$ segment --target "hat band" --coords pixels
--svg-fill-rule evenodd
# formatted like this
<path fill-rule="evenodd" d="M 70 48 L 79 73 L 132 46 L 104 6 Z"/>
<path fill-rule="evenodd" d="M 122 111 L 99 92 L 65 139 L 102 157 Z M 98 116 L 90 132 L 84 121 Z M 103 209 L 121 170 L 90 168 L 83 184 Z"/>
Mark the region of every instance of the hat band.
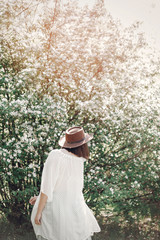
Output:
<path fill-rule="evenodd" d="M 71 144 L 83 142 L 81 141 L 85 140 L 85 136 L 84 138 L 78 141 L 70 142 L 67 141 L 67 143 Z"/>

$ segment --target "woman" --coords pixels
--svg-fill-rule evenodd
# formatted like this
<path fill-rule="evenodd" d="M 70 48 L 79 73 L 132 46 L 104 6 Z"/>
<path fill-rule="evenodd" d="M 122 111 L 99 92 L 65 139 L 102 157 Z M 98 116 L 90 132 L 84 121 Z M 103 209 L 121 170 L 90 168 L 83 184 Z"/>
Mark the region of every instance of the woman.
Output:
<path fill-rule="evenodd" d="M 34 205 L 31 216 L 31 220 L 36 236 L 38 240 L 90 240 L 94 232 L 100 232 L 100 228 L 92 212 L 86 204 L 83 195 L 83 171 L 85 158 L 89 158 L 89 150 L 87 144 L 94 136 L 84 133 L 83 127 L 73 127 L 68 129 L 63 137 L 59 140 L 59 144 L 62 148 L 51 151 L 44 165 L 41 185 L 39 197 L 32 197 L 29 202 Z"/>

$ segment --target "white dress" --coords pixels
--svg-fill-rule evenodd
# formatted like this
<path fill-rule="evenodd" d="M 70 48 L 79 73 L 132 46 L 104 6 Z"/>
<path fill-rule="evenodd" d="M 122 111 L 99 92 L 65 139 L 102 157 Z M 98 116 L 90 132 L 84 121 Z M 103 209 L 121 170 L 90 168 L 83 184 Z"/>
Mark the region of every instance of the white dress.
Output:
<path fill-rule="evenodd" d="M 44 164 L 42 175 L 40 192 L 42 192 L 48 196 L 47 201 L 43 210 L 42 213 L 41 225 L 36 225 L 34 221 L 38 206 L 40 197 L 40 193 L 39 195 L 32 210 L 31 217 L 31 221 L 37 238 L 41 237 L 48 240 L 85 240 L 91 236 L 92 236 L 94 232 L 100 232 L 100 228 L 95 217 L 94 216 L 92 211 L 85 202 L 83 195 L 83 179 L 84 163 L 85 159 L 81 157 L 76 156 L 64 149 L 57 149 L 51 151 L 47 159 Z"/>

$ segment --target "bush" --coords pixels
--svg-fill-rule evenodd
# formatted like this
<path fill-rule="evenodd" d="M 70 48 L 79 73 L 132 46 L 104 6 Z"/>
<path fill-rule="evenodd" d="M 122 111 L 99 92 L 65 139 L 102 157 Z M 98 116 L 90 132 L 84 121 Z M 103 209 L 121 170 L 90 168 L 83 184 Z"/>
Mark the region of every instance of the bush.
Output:
<path fill-rule="evenodd" d="M 103 5 L 99 1 L 91 10 L 86 7 L 82 9 L 70 3 L 65 4 L 62 9 L 56 2 L 54 9 L 48 8 L 35 0 L 32 7 L 25 8 L 20 0 L 8 5 L 4 2 L 1 18 L 2 27 L 1 42 L 1 63 L 0 67 L 1 85 L 1 113 L 0 122 L 2 133 L 1 137 L 0 194 L 1 201 L 0 206 L 1 211 L 5 213 L 9 220 L 22 222 L 30 216 L 31 208 L 28 203 L 29 198 L 34 194 L 38 194 L 40 185 L 42 168 L 45 160 L 50 150 L 57 147 L 57 141 L 66 128 L 75 125 L 83 125 L 86 131 L 94 133 L 94 138 L 90 145 L 91 157 L 85 164 L 85 183 L 84 194 L 87 204 L 99 215 L 103 213 L 116 214 L 123 216 L 131 221 L 137 220 L 144 215 L 152 216 L 150 203 L 158 203 L 160 199 L 159 192 L 159 156 L 158 135 L 159 125 L 158 121 L 159 113 L 158 105 L 159 97 L 157 76 L 159 72 L 158 67 L 158 60 L 152 54 L 148 55 L 149 50 L 142 34 L 137 34 L 138 24 L 133 25 L 127 29 L 123 29 L 119 23 L 114 21 Z M 42 11 L 40 16 L 38 10 L 33 22 L 34 8 L 37 4 Z M 19 33 L 15 36 L 15 29 Z"/>

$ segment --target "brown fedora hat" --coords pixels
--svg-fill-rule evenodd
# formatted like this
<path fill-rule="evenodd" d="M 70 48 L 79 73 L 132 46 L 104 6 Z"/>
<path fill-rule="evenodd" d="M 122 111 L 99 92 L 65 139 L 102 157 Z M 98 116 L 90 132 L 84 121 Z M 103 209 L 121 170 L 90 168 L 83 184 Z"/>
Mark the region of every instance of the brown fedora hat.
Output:
<path fill-rule="evenodd" d="M 92 139 L 93 138 L 93 134 L 91 134 L 85 133 L 82 127 L 74 126 L 76 127 L 72 127 L 66 130 L 65 136 L 62 136 L 59 141 L 58 143 L 61 147 L 68 148 L 74 148 L 82 145 L 86 143 Z"/>

